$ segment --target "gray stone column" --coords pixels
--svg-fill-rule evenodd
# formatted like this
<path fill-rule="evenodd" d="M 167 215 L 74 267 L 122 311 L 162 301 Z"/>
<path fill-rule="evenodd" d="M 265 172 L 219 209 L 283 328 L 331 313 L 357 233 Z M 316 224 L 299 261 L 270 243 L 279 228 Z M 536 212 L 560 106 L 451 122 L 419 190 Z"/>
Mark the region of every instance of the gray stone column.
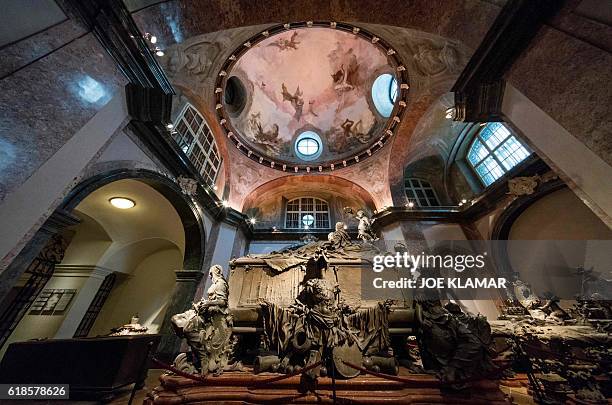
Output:
<path fill-rule="evenodd" d="M 171 363 L 180 350 L 181 342 L 179 338 L 173 332 L 170 320 L 172 316 L 190 309 L 199 283 L 203 275 L 202 271 L 196 270 L 175 270 L 176 278 L 176 284 L 171 299 L 169 303 L 161 326 L 159 332 L 162 336 L 160 344 L 157 350 L 156 358 L 166 362 Z"/>
<path fill-rule="evenodd" d="M 45 222 L 38 231 L 34 233 L 32 237 L 29 241 L 4 271 L 0 273 L 0 303 L 4 300 L 6 296 L 19 279 L 23 273 L 42 250 L 50 239 L 56 234 L 71 226 L 78 224 L 80 220 L 71 214 L 65 211 L 56 210 Z"/>

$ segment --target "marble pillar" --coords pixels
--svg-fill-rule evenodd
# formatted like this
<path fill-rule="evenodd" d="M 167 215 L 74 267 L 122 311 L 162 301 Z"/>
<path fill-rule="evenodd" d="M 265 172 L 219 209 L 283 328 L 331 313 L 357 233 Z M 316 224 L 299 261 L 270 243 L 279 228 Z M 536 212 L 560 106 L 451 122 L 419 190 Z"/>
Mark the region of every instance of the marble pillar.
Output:
<path fill-rule="evenodd" d="M 181 345 L 181 341 L 173 332 L 170 320 L 172 316 L 190 309 L 191 305 L 194 300 L 198 286 L 204 274 L 198 270 L 175 270 L 176 278 L 176 284 L 170 301 L 168 304 L 164 319 L 158 333 L 162 335 L 161 341 L 157 350 L 156 357 L 161 360 L 170 363 L 178 353 Z"/>

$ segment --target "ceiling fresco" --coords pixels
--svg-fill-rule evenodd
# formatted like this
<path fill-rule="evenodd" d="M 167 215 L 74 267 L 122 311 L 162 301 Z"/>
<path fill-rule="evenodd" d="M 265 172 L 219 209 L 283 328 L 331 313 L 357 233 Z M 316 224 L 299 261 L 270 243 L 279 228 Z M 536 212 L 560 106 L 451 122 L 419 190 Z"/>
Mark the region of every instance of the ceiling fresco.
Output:
<path fill-rule="evenodd" d="M 410 84 L 409 89 L 404 90 L 391 117 L 400 116 L 401 122 L 391 122 L 393 134 L 383 141 L 384 147 L 366 146 L 366 149 L 359 157 L 359 164 L 354 158 L 346 158 L 346 167 L 336 161 L 321 164 L 323 173 L 319 173 L 318 162 L 288 163 L 285 172 L 280 159 L 272 159 L 263 155 L 258 156 L 254 147 L 247 143 L 242 135 L 231 137 L 231 131 L 238 132 L 224 124 L 224 119 L 231 119 L 225 108 L 218 109 L 222 99 L 225 81 L 234 74 L 233 66 L 257 45 L 257 40 L 272 40 L 292 31 L 272 25 L 251 26 L 199 35 L 167 49 L 166 56 L 158 59 L 175 87 L 203 112 L 217 139 L 218 145 L 224 150 L 225 173 L 229 193 L 225 195 L 232 207 L 241 209 L 245 198 L 256 188 L 279 177 L 307 173 L 307 165 L 311 165 L 311 174 L 329 174 L 344 178 L 371 192 L 375 208 L 392 205 L 397 193 L 403 195 L 403 168 L 413 160 L 432 152 L 431 143 L 437 143 L 436 130 L 420 135 L 423 118 L 429 122 L 426 112 L 449 91 L 473 51 L 460 43 L 428 33 L 400 27 L 360 24 L 360 35 L 368 33 L 371 37 L 362 39 L 371 44 L 372 38 L 377 37 L 381 39 L 376 43 L 385 45 L 381 48 L 384 55 L 391 48 L 396 54 L 388 56 L 388 62 L 405 65 L 405 71 L 396 71 L 396 77 Z M 435 109 L 443 118 L 445 102 Z M 372 158 L 368 158 L 367 147 L 372 149 Z M 304 31 L 317 29 L 316 23 L 312 28 L 304 27 Z M 263 38 L 262 32 L 270 31 L 269 37 Z M 386 128 L 376 140 L 388 134 Z M 253 151 L 250 156 L 245 150 L 247 146 Z M 344 31 L 349 35 L 354 35 L 350 28 Z M 330 163 L 336 163 L 335 169 L 330 170 Z M 271 167 L 270 159 L 277 163 Z M 294 166 L 299 166 L 299 171 L 294 171 Z M 219 74 L 225 71 L 225 76 Z"/>
<path fill-rule="evenodd" d="M 302 164 L 310 162 L 294 150 L 296 139 L 305 131 L 313 131 L 319 136 L 321 151 L 312 162 L 322 164 L 351 157 L 375 143 L 389 120 L 378 112 L 372 100 L 371 90 L 374 80 L 383 73 L 394 74 L 395 68 L 391 65 L 386 51 L 376 43 L 352 32 L 321 27 L 284 30 L 275 35 L 271 35 L 249 48 L 228 71 L 225 92 L 229 82 L 239 80 L 239 90 L 233 89 L 233 99 L 224 98 L 224 106 L 227 111 L 227 118 L 240 139 L 256 153 L 272 161 Z M 228 102 L 240 103 L 240 110 L 234 112 Z"/>

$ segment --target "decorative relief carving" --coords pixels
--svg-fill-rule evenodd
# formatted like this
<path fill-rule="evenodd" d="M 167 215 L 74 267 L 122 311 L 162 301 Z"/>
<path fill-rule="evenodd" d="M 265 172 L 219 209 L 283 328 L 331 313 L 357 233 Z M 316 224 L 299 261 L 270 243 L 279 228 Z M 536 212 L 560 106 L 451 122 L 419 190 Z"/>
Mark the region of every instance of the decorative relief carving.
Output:
<path fill-rule="evenodd" d="M 43 249 L 39 255 L 42 259 L 50 261 L 56 263 L 60 263 L 63 259 L 66 249 L 68 245 L 68 241 L 60 234 L 55 234 Z"/>
<path fill-rule="evenodd" d="M 199 82 L 203 82 L 211 75 L 212 69 L 221 51 L 221 45 L 217 42 L 203 41 L 184 47 L 180 45 L 176 47 L 170 52 L 167 67 L 168 71 L 175 74 L 182 71 L 197 78 Z"/>
<path fill-rule="evenodd" d="M 195 179 L 189 178 L 183 176 L 179 176 L 177 179 L 177 183 L 178 183 L 180 187 L 182 192 L 186 195 L 192 197 L 196 195 L 197 193 L 197 187 L 198 183 Z"/>
<path fill-rule="evenodd" d="M 515 198 L 526 195 L 532 195 L 540 185 L 547 182 L 559 178 L 556 174 L 552 172 L 548 172 L 542 175 L 536 175 L 528 177 L 516 177 L 508 180 L 508 190 L 507 194 Z"/>
<path fill-rule="evenodd" d="M 429 76 L 435 76 L 443 73 L 456 74 L 462 70 L 463 66 L 460 53 L 456 46 L 449 42 L 445 42 L 441 45 L 437 44 L 432 41 L 418 43 L 415 48 L 414 58 L 415 66 L 422 75 Z"/>
<path fill-rule="evenodd" d="M 344 212 L 351 215 L 354 215 L 354 217 L 358 222 L 358 238 L 367 241 L 374 241 L 379 239 L 375 232 L 374 232 L 372 228 L 373 220 L 364 213 L 366 212 L 362 209 L 358 209 L 356 212 L 350 207 L 345 207 Z"/>

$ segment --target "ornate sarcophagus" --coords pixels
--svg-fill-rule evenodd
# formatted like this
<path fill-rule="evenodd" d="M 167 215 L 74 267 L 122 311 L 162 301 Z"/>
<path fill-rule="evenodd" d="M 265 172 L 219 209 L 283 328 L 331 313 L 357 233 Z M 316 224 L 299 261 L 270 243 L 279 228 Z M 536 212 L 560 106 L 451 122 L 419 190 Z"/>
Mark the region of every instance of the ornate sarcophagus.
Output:
<path fill-rule="evenodd" d="M 352 241 L 340 226 L 336 231 L 331 233 L 328 241 L 316 241 L 267 254 L 253 255 L 235 259 L 230 262 L 229 285 L 229 306 L 234 318 L 236 332 L 252 332 L 261 327 L 262 323 L 260 304 L 265 301 L 281 307 L 289 307 L 295 303 L 306 282 L 313 279 L 322 279 L 335 288 L 335 300 L 348 308 L 359 309 L 374 308 L 388 297 L 375 299 L 367 298 L 363 293 L 362 285 L 364 272 L 371 272 L 373 256 L 382 252 L 369 241 Z M 390 329 L 391 334 L 411 334 L 415 319 L 411 301 L 399 299 L 391 304 L 392 311 L 389 315 Z"/>
<path fill-rule="evenodd" d="M 336 379 L 358 378 L 361 373 L 382 377 L 401 386 L 400 368 L 420 370 L 406 337 L 415 325 L 412 308 L 407 308 L 405 301 L 363 299 L 362 272 L 370 272 L 373 256 L 383 253 L 369 239 L 362 237 L 362 241 L 351 241 L 341 222 L 325 241 L 308 243 L 268 254 L 243 257 L 230 262 L 229 284 L 225 280 L 219 265 L 210 269 L 212 281 L 206 298 L 195 304 L 191 310 L 173 317 L 173 324 L 178 335 L 186 338 L 192 352 L 178 355 L 172 370 L 199 382 L 196 372 L 209 376 L 200 386 L 177 391 L 177 380 L 161 379 L 164 387 L 152 393 L 150 403 L 182 403 L 192 401 L 225 401 L 248 402 L 256 397 L 254 391 L 247 392 L 242 388 L 265 387 L 267 398 L 261 402 L 293 402 L 293 392 L 302 393 L 316 391 L 325 384 L 330 383 L 333 398 L 337 395 Z M 437 301 L 427 305 L 426 318 L 422 346 L 428 361 L 437 371 L 446 366 L 449 382 L 479 377 L 481 370 L 489 371 L 488 351 L 472 329 L 459 323 L 458 318 L 473 319 L 454 308 L 446 309 Z M 224 372 L 230 372 L 236 378 L 218 387 L 211 383 Z M 225 319 L 225 330 L 231 329 L 232 337 L 218 335 L 216 317 Z M 388 388 L 374 393 L 363 398 L 366 402 L 376 398 L 388 397 Z M 461 336 L 460 350 L 453 352 L 449 336 Z M 407 391 L 399 401 L 409 401 L 416 393 Z M 440 344 L 446 349 L 440 357 L 435 351 Z M 229 353 L 217 362 L 215 353 Z M 299 377 L 299 386 L 293 386 L 290 379 Z M 263 380 L 258 379 L 271 373 L 280 374 Z M 354 388 L 363 385 L 364 381 L 356 381 Z M 489 399 L 500 398 L 498 392 Z M 271 386 L 282 380 L 282 385 Z"/>
<path fill-rule="evenodd" d="M 362 259 L 322 259 L 315 263 L 305 263 L 280 271 L 271 264 L 273 260 L 257 257 L 243 257 L 232 261 L 229 279 L 230 296 L 229 305 L 232 310 L 258 307 L 261 300 L 269 301 L 281 306 L 289 306 L 295 301 L 301 289 L 303 282 L 311 278 L 320 278 L 326 280 L 333 285 L 337 285 L 342 292 L 342 299 L 346 305 L 354 307 L 371 307 L 377 304 L 378 300 L 362 300 L 361 271 L 369 271 L 369 263 Z"/>

